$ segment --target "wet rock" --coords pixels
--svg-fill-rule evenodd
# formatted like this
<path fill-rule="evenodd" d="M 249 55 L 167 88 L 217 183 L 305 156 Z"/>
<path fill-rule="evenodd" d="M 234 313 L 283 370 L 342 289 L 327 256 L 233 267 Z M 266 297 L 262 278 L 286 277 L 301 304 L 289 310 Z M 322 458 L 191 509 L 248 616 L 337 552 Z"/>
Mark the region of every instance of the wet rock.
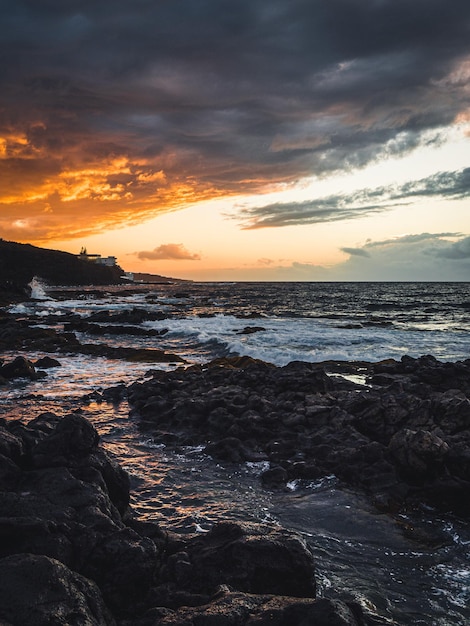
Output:
<path fill-rule="evenodd" d="M 199 593 L 213 593 L 219 584 L 229 585 L 233 589 L 250 593 L 289 595 L 297 597 L 314 597 L 316 589 L 314 574 L 314 562 L 312 554 L 301 537 L 277 527 L 249 524 L 220 523 L 215 525 L 209 533 L 189 541 L 186 546 L 184 558 L 184 575 L 179 574 L 179 584 L 188 590 Z"/>
<path fill-rule="evenodd" d="M 4 426 L 0 424 L 0 454 L 13 460 L 19 460 L 24 452 L 24 447 L 22 439 L 11 432 Z"/>
<path fill-rule="evenodd" d="M 34 381 L 37 377 L 36 370 L 32 362 L 21 356 L 17 356 L 14 360 L 0 367 L 0 375 L 4 378 L 10 380 L 16 378 L 28 378 Z"/>
<path fill-rule="evenodd" d="M 312 461 L 307 462 L 305 461 L 296 461 L 287 465 L 288 478 L 290 480 L 297 479 L 314 480 L 318 479 L 324 476 L 324 472 L 320 469 L 316 463 Z M 263 480 L 263 474 L 262 477 Z"/>
<path fill-rule="evenodd" d="M 103 390 L 102 394 L 102 399 L 107 402 L 110 402 L 114 404 L 118 404 L 127 397 L 127 388 L 123 383 Z"/>
<path fill-rule="evenodd" d="M 445 460 L 446 466 L 450 474 L 459 479 L 470 482 L 470 446 L 465 445 L 464 442 L 451 447 L 446 455 Z"/>
<path fill-rule="evenodd" d="M 316 619 L 315 624 L 363 624 L 348 621 L 353 614 L 345 604 L 321 600 L 316 603 L 313 554 L 300 536 L 277 527 L 252 524 L 219 523 L 206 534 L 179 537 L 163 530 L 156 524 L 135 519 L 129 506 L 129 480 L 126 473 L 100 448 L 98 435 L 93 426 L 77 412 L 61 418 L 51 413 L 44 413 L 27 423 L 0 421 L 0 622 L 14 624 L 114 624 L 114 617 L 124 626 L 167 624 L 241 624 L 288 624 L 305 619 Z M 252 394 L 239 395 L 235 385 L 229 398 L 258 403 L 260 399 Z M 218 403 L 224 395 L 216 393 L 212 399 Z M 234 441 L 225 441 L 227 449 L 234 448 Z"/>
<path fill-rule="evenodd" d="M 0 617 L 3 621 L 24 626 L 39 626 L 49 624 L 63 625 L 78 624 L 85 626 L 93 626 L 99 624 L 105 626 L 115 626 L 115 621 L 105 604 L 96 584 L 74 572 L 58 561 L 41 555 L 18 554 L 0 559 Z"/>
<path fill-rule="evenodd" d="M 134 308 L 130 310 L 115 313 L 111 313 L 108 311 L 101 311 L 91 314 L 86 321 L 93 322 L 117 323 L 136 324 L 140 324 L 145 321 L 152 321 L 166 319 L 167 315 L 161 312 L 153 312 L 143 309 Z"/>
<path fill-rule="evenodd" d="M 238 331 L 237 335 L 238 334 L 251 334 L 263 331 L 266 331 L 266 328 L 259 326 L 247 326 L 242 329 L 243 330 Z"/>
<path fill-rule="evenodd" d="M 319 478 L 333 474 L 349 485 L 362 489 L 391 510 L 422 504 L 439 503 L 437 495 L 444 480 L 454 495 L 442 499 L 444 509 L 454 506 L 460 511 L 459 497 L 465 501 L 465 489 L 469 490 L 470 426 L 470 401 L 467 390 L 470 377 L 470 360 L 457 363 L 441 363 L 432 357 L 404 358 L 400 361 L 388 360 L 377 364 L 332 362 L 317 364 L 294 362 L 280 368 L 248 357 L 219 358 L 204 366 L 196 366 L 171 372 L 153 372 L 148 380 L 128 387 L 128 399 L 143 428 L 168 445 L 206 445 L 205 451 L 218 460 L 231 463 L 269 459 L 275 471 L 266 473 L 263 480 L 268 487 L 282 486 L 287 471 L 288 480 L 299 478 Z M 369 386 L 360 385 L 334 374 L 366 372 L 375 383 Z"/>
<path fill-rule="evenodd" d="M 48 356 L 46 356 L 39 359 L 34 364 L 36 368 L 48 369 L 49 368 L 61 367 L 61 363 L 58 360 Z"/>
<path fill-rule="evenodd" d="M 44 414 L 26 424 L 8 423 L 0 428 L 0 440 L 3 444 L 2 450 L 18 460 L 18 466 L 10 458 L 0 454 L 0 484 L 5 490 L 0 492 L 0 558 L 27 553 L 54 559 L 98 584 L 111 610 L 117 613 L 134 610 L 153 584 L 155 570 L 159 562 L 157 543 L 164 544 L 164 539 L 154 533 L 154 539 L 144 537 L 125 525 L 124 516 L 128 513 L 129 499 L 129 480 L 127 474 L 98 445 L 98 435 L 94 427 L 79 414 L 71 414 L 62 418 L 49 414 Z"/>
<path fill-rule="evenodd" d="M 432 480 L 442 472 L 444 466 L 445 458 L 449 451 L 449 445 L 439 437 L 431 432 L 422 430 L 416 431 L 408 429 L 404 429 L 397 432 L 392 438 L 388 447 L 388 451 L 391 457 L 398 468 L 399 472 L 403 473 L 410 482 L 417 483 L 427 480 Z"/>
<path fill-rule="evenodd" d="M 466 432 L 470 432 L 470 399 L 460 391 L 456 390 L 450 390 L 441 394 L 432 396 L 430 407 L 430 412 L 432 413 L 434 423 L 446 433 L 453 435 L 461 436 Z"/>
<path fill-rule="evenodd" d="M 68 347 L 67 351 L 86 355 L 105 357 L 112 359 L 124 359 L 133 362 L 164 363 L 186 363 L 185 359 L 175 354 L 170 353 L 157 349 L 134 348 L 126 347 L 114 347 L 103 344 L 76 344 L 78 345 Z"/>
<path fill-rule="evenodd" d="M 19 420 L 11 420 L 6 423 L 8 432 L 16 436 L 21 443 L 22 448 L 23 462 L 31 463 L 31 451 L 37 445 L 39 441 L 43 439 L 53 432 L 60 418 L 56 415 L 46 411 L 30 421 L 26 424 Z"/>
<path fill-rule="evenodd" d="M 216 459 L 235 463 L 239 463 L 250 459 L 252 456 L 247 448 L 238 437 L 226 437 L 218 441 L 210 444 L 205 447 L 205 453 Z"/>
<path fill-rule="evenodd" d="M 89 455 L 98 445 L 99 437 L 97 432 L 93 425 L 87 420 L 78 414 L 69 414 L 59 421 L 54 429 L 49 436 L 39 441 L 32 451 L 33 463 L 35 467 L 49 467 L 53 465 L 66 465 Z"/>
<path fill-rule="evenodd" d="M 102 448 L 98 448 L 91 453 L 88 457 L 80 462 L 73 470 L 73 474 L 82 480 L 102 486 L 103 484 L 111 502 L 122 516 L 128 511 L 130 496 L 130 481 L 129 476 L 125 470 Z"/>
<path fill-rule="evenodd" d="M 150 539 L 141 536 L 129 528 L 123 528 L 107 534 L 97 542 L 87 561 L 82 568 L 82 572 L 97 583 L 107 604 L 119 613 L 124 613 L 144 599 L 150 588 L 158 562 L 157 558 L 158 552 L 155 543 Z"/>
<path fill-rule="evenodd" d="M 116 324 L 112 325 L 106 325 L 88 322 L 81 320 L 73 321 L 64 324 L 64 329 L 68 330 L 88 333 L 88 334 L 97 336 L 106 335 L 121 335 L 144 336 L 160 336 L 168 332 L 167 329 L 159 330 L 130 325 L 120 325 Z"/>
<path fill-rule="evenodd" d="M 277 488 L 284 487 L 288 481 L 289 477 L 288 473 L 286 469 L 280 466 L 274 466 L 267 470 L 261 474 L 261 480 L 263 484 L 267 487 L 273 488 Z"/>
<path fill-rule="evenodd" d="M 353 613 L 347 605 L 339 601 L 324 599 L 318 600 L 296 599 L 285 597 L 275 597 L 268 595 L 253 595 L 227 591 L 211 603 L 197 608 L 185 608 L 160 615 L 157 623 L 162 626 L 192 626 L 197 624 L 201 626 L 295 626 L 299 625 L 326 626 L 359 626 L 364 621 L 357 621 Z"/>
<path fill-rule="evenodd" d="M 0 490 L 15 489 L 18 484 L 21 475 L 21 471 L 19 467 L 8 457 L 0 453 Z"/>
<path fill-rule="evenodd" d="M 69 565 L 74 565 L 73 548 L 73 542 L 65 535 L 63 526 L 58 522 L 32 515 L 0 517 L 0 558 L 20 553 L 28 553 L 47 556 L 58 560 Z M 3 513 L 5 514 L 12 511 L 8 507 Z M 2 504 L 6 504 L 5 499 Z"/>
<path fill-rule="evenodd" d="M 207 368 L 221 367 L 241 369 L 246 369 L 250 367 L 270 368 L 274 366 L 261 360 L 248 356 L 243 356 L 239 357 L 223 357 L 217 358 L 208 363 Z"/>
<path fill-rule="evenodd" d="M 0 348 L 6 350 L 19 350 L 32 349 L 47 352 L 55 352 L 57 349 L 66 348 L 79 342 L 72 333 L 66 334 L 57 332 L 53 329 L 42 328 L 31 326 L 29 320 L 16 319 L 12 316 L 1 317 L 0 330 Z"/>
<path fill-rule="evenodd" d="M 240 314 L 236 315 L 237 318 L 242 319 L 258 319 L 264 317 L 266 317 L 266 315 L 257 311 L 255 311 L 248 313 L 244 314 Z"/>

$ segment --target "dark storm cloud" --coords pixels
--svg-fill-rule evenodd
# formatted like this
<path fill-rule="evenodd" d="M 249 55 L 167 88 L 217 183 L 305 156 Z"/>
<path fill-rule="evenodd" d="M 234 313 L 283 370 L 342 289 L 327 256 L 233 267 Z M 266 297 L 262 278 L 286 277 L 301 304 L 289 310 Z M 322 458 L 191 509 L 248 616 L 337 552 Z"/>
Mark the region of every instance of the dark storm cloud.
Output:
<path fill-rule="evenodd" d="M 448 238 L 462 238 L 462 233 L 449 232 L 435 233 L 430 233 L 426 232 L 422 233 L 409 235 L 405 235 L 384 240 L 374 241 L 369 241 L 364 245 L 364 249 L 392 247 L 415 245 L 424 243 L 429 244 L 433 242 L 439 242 L 440 244 Z M 449 245 L 447 241 L 445 245 Z"/>
<path fill-rule="evenodd" d="M 468 109 L 467 72 L 458 70 L 469 53 L 470 7 L 468 0 L 269 0 L 99 0 L 0 0 L 2 31 L 0 37 L 0 137 L 4 137 L 4 150 L 0 168 L 9 170 L 9 183 L 15 191 L 21 187 L 24 165 L 37 176 L 38 197 L 61 197 L 61 187 L 51 188 L 54 178 L 69 170 L 85 169 L 123 157 L 129 162 L 118 175 L 130 177 L 113 193 L 125 209 L 116 221 L 164 209 L 166 200 L 153 199 L 153 210 L 141 199 L 147 196 L 149 176 L 163 170 L 168 185 L 189 184 L 197 195 L 263 190 L 269 184 L 363 166 L 378 158 L 406 153 L 425 142 L 443 140 L 442 128 Z M 0 189 L 0 199 L 28 211 L 18 191 L 5 201 Z M 321 210 L 335 220 L 335 203 Z M 98 202 L 85 218 L 100 214 L 103 207 Z M 24 149 L 14 149 L 18 136 Z"/>
<path fill-rule="evenodd" d="M 260 207 L 253 207 L 240 209 L 237 217 L 241 219 L 246 229 L 251 229 L 333 221 L 357 218 L 368 214 L 380 212 L 405 203 L 414 198 L 434 197 L 439 198 L 462 198 L 470 195 L 470 167 L 456 172 L 441 172 L 427 178 L 398 185 L 380 187 L 373 189 L 363 189 L 350 194 L 336 194 L 314 200 L 295 203 L 276 203 Z"/>
<path fill-rule="evenodd" d="M 288 226 L 303 224 L 337 221 L 356 218 L 375 212 L 382 211 L 383 207 L 379 205 L 363 205 L 355 207 L 350 205 L 351 199 L 345 196 L 333 195 L 326 198 L 303 202 L 275 203 L 261 207 L 245 208 L 240 210 L 237 217 L 242 219 L 243 227 L 247 229 Z"/>
<path fill-rule="evenodd" d="M 470 237 L 467 237 L 450 245 L 446 248 L 436 251 L 435 255 L 443 258 L 459 260 L 470 259 Z"/>

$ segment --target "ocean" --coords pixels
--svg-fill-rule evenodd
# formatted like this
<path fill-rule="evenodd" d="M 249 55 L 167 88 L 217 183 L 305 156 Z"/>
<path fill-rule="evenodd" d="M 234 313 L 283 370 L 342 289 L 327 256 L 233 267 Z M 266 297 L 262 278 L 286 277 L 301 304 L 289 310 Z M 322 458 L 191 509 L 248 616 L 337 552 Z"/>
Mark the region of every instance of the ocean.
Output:
<path fill-rule="evenodd" d="M 266 468 L 258 463 L 227 467 L 213 461 L 198 448 L 188 448 L 175 453 L 142 434 L 125 401 L 113 404 L 101 401 L 100 392 L 115 385 L 142 379 L 148 370 L 160 367 L 171 369 L 178 365 L 138 363 L 85 355 L 50 354 L 59 360 L 63 367 L 48 370 L 48 378 L 36 381 L 19 380 L 7 389 L 0 389 L 0 411 L 8 418 L 29 419 L 47 410 L 61 415 L 78 408 L 95 424 L 107 449 L 112 452 L 131 475 L 133 507 L 142 518 L 155 520 L 178 533 L 206 532 L 214 522 L 227 519 L 271 522 L 303 533 L 316 555 L 319 594 L 328 597 L 337 590 L 376 612 L 391 623 L 414 626 L 465 626 L 470 620 L 470 527 L 462 520 L 423 513 L 419 523 L 446 536 L 442 546 L 430 549 L 411 541 L 401 532 L 401 525 L 414 522 L 404 516 L 398 520 L 376 511 L 365 497 L 341 486 L 334 475 L 312 482 L 293 481 L 284 492 L 262 489 L 258 475 Z M 103 335 L 75 332 L 81 343 L 104 343 L 110 346 L 157 348 L 182 356 L 189 364 L 204 363 L 221 356 L 247 355 L 282 366 L 292 361 L 372 361 L 430 354 L 445 362 L 470 358 L 470 283 L 189 283 L 78 288 L 49 288 L 36 282 L 33 286 L 33 299 L 10 308 L 16 315 L 34 318 L 40 326 L 62 329 L 67 315 L 107 326 L 126 326 L 125 317 L 148 334 L 134 335 L 124 333 Z M 29 352 L 21 353 L 33 360 L 46 354 Z"/>

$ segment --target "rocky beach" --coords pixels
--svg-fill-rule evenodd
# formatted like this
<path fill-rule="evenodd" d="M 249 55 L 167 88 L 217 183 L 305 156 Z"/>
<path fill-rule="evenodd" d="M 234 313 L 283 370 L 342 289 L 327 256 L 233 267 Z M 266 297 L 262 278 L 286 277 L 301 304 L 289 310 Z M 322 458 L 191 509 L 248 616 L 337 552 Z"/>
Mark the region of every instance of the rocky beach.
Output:
<path fill-rule="evenodd" d="M 449 537 L 428 520 L 434 515 L 468 524 L 470 483 L 470 359 L 443 362 L 432 356 L 389 358 L 374 362 L 365 360 L 292 361 L 282 366 L 249 356 L 228 355 L 197 363 L 165 348 L 166 331 L 147 324 L 168 323 L 171 314 L 128 307 L 119 313 L 99 312 L 86 316 L 75 313 L 40 315 L 3 309 L 0 319 L 0 345 L 4 356 L 0 369 L 0 393 L 35 386 L 27 412 L 10 402 L 0 423 L 1 550 L 0 617 L 4 625 L 85 624 L 205 626 L 300 625 L 397 625 L 401 622 L 337 587 L 318 593 L 316 555 L 304 534 L 270 521 L 220 519 L 202 532 L 176 533 L 171 516 L 157 521 L 140 516 L 132 503 L 132 478 L 102 442 L 96 426 L 86 416 L 86 405 L 97 400 L 99 406 L 125 404 L 136 428 L 152 445 L 180 455 L 193 448 L 232 472 L 250 463 L 262 468 L 257 479 L 261 490 L 274 494 L 334 476 L 339 485 L 366 498 L 379 515 L 386 516 L 417 549 L 431 552 L 449 544 Z M 145 376 L 100 389 L 69 402 L 66 411 L 41 410 L 41 396 L 64 361 L 79 356 L 125 362 L 147 368 Z M 262 327 L 246 324 L 242 329 L 246 335 L 264 332 Z M 455 615 L 449 615 L 448 624 L 462 624 Z"/>

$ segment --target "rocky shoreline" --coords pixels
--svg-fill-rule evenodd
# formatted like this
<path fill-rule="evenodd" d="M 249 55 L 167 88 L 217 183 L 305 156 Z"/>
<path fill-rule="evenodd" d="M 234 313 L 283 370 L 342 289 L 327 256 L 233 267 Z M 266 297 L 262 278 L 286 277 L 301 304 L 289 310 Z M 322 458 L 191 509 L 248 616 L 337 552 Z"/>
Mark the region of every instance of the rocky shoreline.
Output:
<path fill-rule="evenodd" d="M 0 420 L 0 616 L 2 625 L 40 626 L 44 624 L 159 625 L 219 624 L 224 625 L 307 623 L 353 626 L 378 621 L 366 621 L 359 607 L 337 600 L 315 599 L 314 557 L 301 537 L 277 527 L 247 524 L 219 523 L 207 534 L 184 537 L 177 536 L 155 524 L 136 520 L 129 506 L 129 477 L 99 445 L 99 437 L 93 426 L 77 412 L 61 418 L 47 412 L 26 423 L 18 420 Z"/>
<path fill-rule="evenodd" d="M 291 480 L 314 479 L 333 473 L 346 484 L 365 491 L 381 510 L 392 512 L 414 509 L 423 505 L 468 518 L 470 514 L 470 360 L 453 363 L 441 363 L 430 355 L 416 359 L 408 357 L 376 363 L 312 363 L 293 362 L 284 367 L 277 367 L 248 357 L 220 359 L 204 366 L 195 366 L 170 372 L 154 371 L 151 379 L 130 386 L 128 392 L 129 402 L 143 429 L 160 442 L 171 446 L 204 445 L 207 453 L 218 460 L 229 462 L 269 461 L 271 467 L 261 477 L 267 487 L 283 488 Z M 363 376 L 365 385 L 349 380 L 347 372 Z"/>
<path fill-rule="evenodd" d="M 48 412 L 28 421 L 0 419 L 0 621 L 2 625 L 78 624 L 132 626 L 294 626 L 308 623 L 317 626 L 374 626 L 392 624 L 342 595 L 340 590 L 328 598 L 316 598 L 315 558 L 301 536 L 273 526 L 219 522 L 207 533 L 179 537 L 170 528 L 137 519 L 129 504 L 129 477 L 100 445 L 97 431 L 77 410 L 61 418 Z M 117 401 L 126 396 L 141 428 L 155 440 L 175 449 L 189 445 L 204 445 L 206 453 L 227 464 L 260 461 L 270 462 L 261 479 L 267 489 L 283 489 L 292 481 L 312 481 L 333 473 L 349 487 L 365 492 L 380 510 L 392 514 L 428 507 L 468 519 L 470 512 L 470 360 L 448 364 L 426 356 L 373 363 L 362 362 L 292 363 L 282 368 L 246 357 L 219 359 L 203 366 L 179 367 L 173 371 L 150 370 L 146 381 L 107 390 L 104 396 Z M 106 333 L 90 319 L 84 324 L 69 318 L 63 333 L 39 327 L 31 320 L 4 313 L 0 318 L 0 348 L 19 355 L 0 364 L 0 383 L 5 389 L 16 377 L 47 380 L 47 368 L 60 366 L 60 353 L 86 353 L 135 360 L 182 363 L 179 357 L 156 350 L 134 350 L 78 342 L 73 328 L 92 334 Z M 23 354 L 30 350 L 54 354 L 32 363 Z M 132 324 L 131 318 L 113 322 Z M 414 539 L 434 541 L 418 534 Z"/>

